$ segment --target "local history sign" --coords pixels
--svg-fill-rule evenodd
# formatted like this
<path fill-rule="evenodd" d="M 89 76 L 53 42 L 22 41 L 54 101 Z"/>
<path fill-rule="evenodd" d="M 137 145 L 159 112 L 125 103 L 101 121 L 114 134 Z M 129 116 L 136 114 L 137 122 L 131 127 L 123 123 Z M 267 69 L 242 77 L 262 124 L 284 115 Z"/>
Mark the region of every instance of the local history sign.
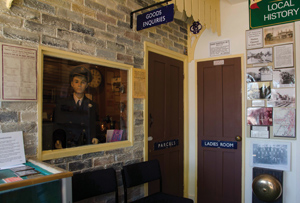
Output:
<path fill-rule="evenodd" d="M 170 5 L 159 8 L 143 14 L 137 16 L 137 29 L 138 31 L 144 29 L 155 26 L 173 21 L 174 13 L 174 4 L 170 4 Z"/>
<path fill-rule="evenodd" d="M 250 29 L 254 29 L 269 26 L 286 23 L 292 22 L 300 20 L 300 0 L 248 0 L 249 4 L 249 21 Z"/>

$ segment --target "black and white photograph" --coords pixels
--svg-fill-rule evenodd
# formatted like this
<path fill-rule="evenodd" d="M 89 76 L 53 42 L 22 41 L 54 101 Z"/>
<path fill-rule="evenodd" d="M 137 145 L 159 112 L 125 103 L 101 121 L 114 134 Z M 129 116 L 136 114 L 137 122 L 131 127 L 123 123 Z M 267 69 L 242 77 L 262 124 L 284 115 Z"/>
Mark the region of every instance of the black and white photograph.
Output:
<path fill-rule="evenodd" d="M 294 41 L 294 24 L 292 23 L 288 24 L 284 24 L 270 27 L 267 27 L 263 29 L 264 35 L 264 45 L 267 46 L 271 46 L 276 44 L 291 43 Z"/>
<path fill-rule="evenodd" d="M 293 50 L 293 44 L 285 44 L 287 45 L 275 46 L 274 47 L 274 68 L 279 68 L 292 67 L 294 66 L 293 57 L 294 53 Z"/>
<path fill-rule="evenodd" d="M 260 49 L 257 49 L 247 50 L 247 64 L 254 64 L 265 63 L 269 63 L 273 61 L 273 55 L 272 48 L 264 48 Z"/>
<path fill-rule="evenodd" d="M 274 137 L 289 137 L 294 138 L 295 136 L 295 118 L 296 120 L 295 113 L 295 108 L 275 108 L 273 109 L 274 115 L 273 128 L 273 133 Z"/>
<path fill-rule="evenodd" d="M 250 165 L 253 167 L 271 168 L 272 169 L 282 170 L 289 171 L 290 169 L 291 144 L 288 142 L 281 142 L 259 141 L 253 141 L 251 145 L 251 161 Z"/>
<path fill-rule="evenodd" d="M 251 125 L 266 126 L 271 126 L 273 123 L 272 115 L 273 113 L 273 109 L 269 107 L 263 107 L 261 108 L 248 108 L 247 111 L 247 124 L 253 126 Z"/>
<path fill-rule="evenodd" d="M 263 46 L 263 30 L 261 29 L 256 29 L 252 30 L 247 30 L 246 33 L 246 43 L 247 49 L 249 49 L 262 48 Z"/>
<path fill-rule="evenodd" d="M 271 87 L 270 82 L 256 82 L 254 83 L 248 83 L 247 86 L 247 100 L 262 99 L 269 99 L 271 96 Z"/>
<path fill-rule="evenodd" d="M 267 101 L 267 106 L 270 107 L 295 107 L 295 88 L 284 88 L 282 89 L 272 89 L 271 92 L 271 99 Z"/>
<path fill-rule="evenodd" d="M 293 68 L 286 68 L 284 69 L 277 69 L 273 71 L 273 88 L 278 88 L 291 87 L 295 87 L 295 69 Z"/>
<path fill-rule="evenodd" d="M 247 68 L 247 80 L 246 78 L 247 83 L 255 82 L 268 81 L 272 81 L 272 72 L 273 74 L 272 66 L 265 66 L 263 67 Z"/>

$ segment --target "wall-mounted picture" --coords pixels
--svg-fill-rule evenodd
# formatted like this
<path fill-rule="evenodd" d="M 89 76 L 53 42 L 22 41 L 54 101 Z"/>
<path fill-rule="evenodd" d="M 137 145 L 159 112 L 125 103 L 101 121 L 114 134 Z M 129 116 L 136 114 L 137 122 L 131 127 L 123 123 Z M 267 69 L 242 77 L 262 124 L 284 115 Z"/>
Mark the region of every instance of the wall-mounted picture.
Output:
<path fill-rule="evenodd" d="M 250 136 L 253 138 L 261 138 L 268 139 L 269 137 L 269 128 L 271 127 L 267 126 L 251 126 L 250 132 Z"/>
<path fill-rule="evenodd" d="M 262 108 L 248 108 L 247 111 L 247 124 L 250 125 L 260 125 L 269 126 L 273 124 L 272 114 L 273 109 L 269 107 L 264 107 Z"/>
<path fill-rule="evenodd" d="M 295 109 L 293 108 L 274 108 L 273 111 L 274 118 L 273 123 L 273 133 L 274 137 L 290 137 L 294 138 L 295 136 Z"/>
<path fill-rule="evenodd" d="M 291 143 L 287 142 L 271 142 L 270 140 L 266 141 L 260 141 L 252 141 L 251 146 L 251 156 L 250 161 L 251 159 L 250 165 L 253 167 L 257 167 L 275 169 L 279 170 L 290 171 L 290 165 L 291 147 Z"/>
<path fill-rule="evenodd" d="M 264 63 L 268 63 L 273 61 L 273 57 L 272 48 L 261 48 L 263 49 L 259 49 L 247 50 L 247 64 L 253 64 Z"/>
<path fill-rule="evenodd" d="M 285 88 L 281 89 L 272 89 L 271 92 L 271 98 L 268 102 L 267 100 L 267 106 L 270 107 L 295 107 L 295 88 Z"/>
<path fill-rule="evenodd" d="M 249 49 L 262 48 L 263 46 L 263 30 L 261 29 L 256 29 L 252 30 L 247 30 L 246 33 L 246 43 L 247 49 Z"/>
<path fill-rule="evenodd" d="M 247 80 L 246 78 L 247 83 L 253 82 L 270 81 L 271 81 L 273 77 L 272 78 L 273 69 L 272 71 L 272 66 L 263 66 L 265 67 L 248 68 L 247 71 Z"/>
<path fill-rule="evenodd" d="M 284 24 L 270 27 L 267 27 L 263 29 L 264 43 L 265 46 L 269 46 L 277 44 L 290 43 L 292 43 L 294 40 L 294 24 L 292 23 L 288 24 Z"/>
<path fill-rule="evenodd" d="M 257 82 L 253 83 L 248 83 L 247 86 L 247 98 L 248 100 L 259 99 L 269 99 L 271 96 L 271 89 L 270 82 Z"/>
<path fill-rule="evenodd" d="M 292 67 L 294 66 L 293 57 L 294 53 L 293 52 L 293 44 L 285 44 L 287 45 L 275 46 L 274 49 L 274 68 L 279 68 Z"/>
<path fill-rule="evenodd" d="M 277 69 L 273 71 L 273 88 L 293 87 L 295 87 L 295 69 L 293 68 L 287 68 L 283 69 Z"/>

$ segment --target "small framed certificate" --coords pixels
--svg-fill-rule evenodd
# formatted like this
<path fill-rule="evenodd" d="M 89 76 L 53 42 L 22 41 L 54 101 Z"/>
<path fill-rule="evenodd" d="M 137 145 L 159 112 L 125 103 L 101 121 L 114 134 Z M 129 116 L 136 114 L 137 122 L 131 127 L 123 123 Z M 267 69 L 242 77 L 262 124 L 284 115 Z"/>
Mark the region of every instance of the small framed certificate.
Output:
<path fill-rule="evenodd" d="M 269 127 L 267 126 L 251 126 L 250 135 L 253 138 L 263 138 L 268 139 L 269 137 Z"/>

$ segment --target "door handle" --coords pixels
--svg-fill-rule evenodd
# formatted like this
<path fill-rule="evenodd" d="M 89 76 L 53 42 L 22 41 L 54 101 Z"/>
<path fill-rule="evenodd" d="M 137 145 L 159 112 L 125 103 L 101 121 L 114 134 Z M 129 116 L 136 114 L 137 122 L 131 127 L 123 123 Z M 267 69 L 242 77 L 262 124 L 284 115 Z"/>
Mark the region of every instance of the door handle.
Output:
<path fill-rule="evenodd" d="M 150 122 L 149 127 L 150 129 L 153 123 L 153 119 L 151 113 L 149 114 Z"/>
<path fill-rule="evenodd" d="M 241 141 L 242 140 L 241 136 L 236 136 L 235 139 L 237 141 Z"/>
<path fill-rule="evenodd" d="M 150 135 L 148 138 L 148 141 L 152 141 L 153 139 L 152 135 L 151 137 Z"/>

